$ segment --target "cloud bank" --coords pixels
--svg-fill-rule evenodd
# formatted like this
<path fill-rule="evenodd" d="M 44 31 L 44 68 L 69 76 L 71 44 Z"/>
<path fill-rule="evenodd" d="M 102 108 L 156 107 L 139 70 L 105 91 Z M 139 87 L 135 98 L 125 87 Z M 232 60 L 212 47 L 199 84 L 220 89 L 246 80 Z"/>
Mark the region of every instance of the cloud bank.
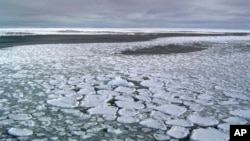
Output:
<path fill-rule="evenodd" d="M 136 0 L 62 0 L 43 0 L 39 1 L 31 0 L 0 0 L 0 27 L 130 27 L 153 27 L 160 28 L 164 27 L 185 28 L 227 28 L 250 29 L 250 15 L 249 17 L 250 10 L 250 0 L 211 0 L 207 1 L 195 0 Z"/>

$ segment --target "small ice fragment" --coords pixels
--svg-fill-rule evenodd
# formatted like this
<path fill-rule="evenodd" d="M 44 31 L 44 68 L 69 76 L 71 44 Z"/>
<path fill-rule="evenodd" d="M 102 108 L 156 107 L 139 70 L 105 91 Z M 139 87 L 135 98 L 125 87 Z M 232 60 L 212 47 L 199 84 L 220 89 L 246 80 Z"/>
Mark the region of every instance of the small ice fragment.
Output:
<path fill-rule="evenodd" d="M 8 134 L 15 136 L 29 136 L 33 134 L 33 131 L 28 129 L 22 128 L 24 129 L 18 128 L 11 128 L 8 130 Z"/>

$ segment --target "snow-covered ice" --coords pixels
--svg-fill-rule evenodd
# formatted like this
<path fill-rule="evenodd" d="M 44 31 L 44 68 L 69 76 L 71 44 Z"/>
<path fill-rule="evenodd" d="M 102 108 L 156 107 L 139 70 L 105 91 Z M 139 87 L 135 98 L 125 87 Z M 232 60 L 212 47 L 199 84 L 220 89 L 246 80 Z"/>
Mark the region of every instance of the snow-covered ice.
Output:
<path fill-rule="evenodd" d="M 228 128 L 230 124 L 250 124 L 249 100 L 250 72 L 250 48 L 250 36 L 208 36 L 206 37 L 181 37 L 161 38 L 143 42 L 123 43 L 104 43 L 70 44 L 30 45 L 12 47 L 0 49 L 0 123 L 1 127 L 0 137 L 9 140 L 16 138 L 23 140 L 36 140 L 40 139 L 55 140 L 104 140 L 176 140 L 180 139 L 197 141 L 214 140 L 228 140 L 229 135 Z M 170 44 L 185 46 L 204 47 L 202 51 L 178 54 L 160 55 L 149 55 L 127 56 L 119 53 L 124 50 L 156 46 L 164 46 Z M 86 31 L 79 29 L 79 34 L 125 34 L 142 33 L 142 30 L 130 30 L 124 31 L 115 29 L 110 33 L 103 31 Z M 40 29 L 29 34 L 73 34 L 72 30 L 60 33 L 61 29 L 54 29 L 47 32 Z M 6 36 L 7 30 L 2 32 L 1 36 Z M 195 33 L 206 33 L 207 31 L 199 31 Z M 23 32 L 30 32 L 29 28 Z M 20 31 L 16 31 L 13 35 Z"/>

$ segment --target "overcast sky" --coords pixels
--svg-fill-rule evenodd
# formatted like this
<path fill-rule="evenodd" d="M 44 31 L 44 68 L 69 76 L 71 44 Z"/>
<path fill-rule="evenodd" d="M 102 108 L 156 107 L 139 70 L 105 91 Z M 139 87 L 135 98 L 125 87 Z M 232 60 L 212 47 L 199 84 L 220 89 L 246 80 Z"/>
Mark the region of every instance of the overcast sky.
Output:
<path fill-rule="evenodd" d="M 250 0 L 0 0 L 0 27 L 109 27 L 122 27 L 135 28 L 140 27 L 169 28 L 223 28 L 246 29 L 250 29 Z"/>

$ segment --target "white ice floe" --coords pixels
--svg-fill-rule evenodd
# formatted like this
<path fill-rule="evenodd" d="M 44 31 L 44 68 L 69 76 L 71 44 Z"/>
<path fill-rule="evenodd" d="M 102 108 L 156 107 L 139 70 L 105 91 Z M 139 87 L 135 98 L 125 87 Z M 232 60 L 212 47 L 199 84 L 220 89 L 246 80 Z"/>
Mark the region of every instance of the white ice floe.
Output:
<path fill-rule="evenodd" d="M 170 119 L 170 116 L 162 112 L 157 111 L 153 111 L 150 113 L 150 117 L 154 119 L 162 121 L 166 121 Z"/>
<path fill-rule="evenodd" d="M 155 110 L 157 110 L 167 114 L 175 116 L 179 116 L 185 113 L 187 110 L 184 106 L 179 106 L 171 104 L 166 104 L 161 106 L 155 107 Z"/>
<path fill-rule="evenodd" d="M 189 134 L 189 130 L 183 127 L 176 126 L 172 126 L 170 130 L 167 131 L 167 134 L 172 137 L 175 138 L 180 139 L 184 138 Z"/>
<path fill-rule="evenodd" d="M 97 94 L 102 95 L 107 95 L 114 96 L 118 96 L 119 94 L 120 93 L 110 90 L 99 90 L 98 89 Z"/>
<path fill-rule="evenodd" d="M 200 126 L 213 126 L 218 124 L 219 122 L 218 120 L 213 117 L 204 117 L 197 115 L 191 115 L 186 118 L 195 124 L 199 125 Z"/>
<path fill-rule="evenodd" d="M 223 121 L 231 124 L 247 124 L 247 121 L 245 119 L 237 117 L 228 117 L 230 118 L 223 119 Z"/>
<path fill-rule="evenodd" d="M 120 116 L 122 117 L 118 117 L 117 120 L 118 122 L 125 123 L 134 123 L 139 122 L 139 121 L 138 117 L 133 117 L 129 116 L 131 117 L 124 116 Z"/>
<path fill-rule="evenodd" d="M 245 110 L 237 109 L 239 110 L 230 111 L 231 116 L 232 115 L 241 117 L 249 120 L 250 118 L 250 110 Z"/>
<path fill-rule="evenodd" d="M 131 82 L 126 81 L 128 80 L 123 79 L 120 77 L 116 77 L 107 83 L 109 84 L 107 85 L 116 86 L 121 86 L 128 87 L 132 87 L 135 85 Z"/>
<path fill-rule="evenodd" d="M 229 139 L 229 135 L 221 132 L 220 131 L 213 128 L 209 128 L 205 129 L 199 128 L 201 129 L 197 129 L 193 130 L 191 137 L 190 136 L 191 141 L 228 141 Z"/>
<path fill-rule="evenodd" d="M 29 120 L 33 117 L 29 114 L 12 114 L 8 116 L 10 117 L 8 118 L 15 120 Z"/>
<path fill-rule="evenodd" d="M 226 91 L 222 92 L 225 93 L 223 94 L 229 97 L 236 98 L 244 100 L 249 100 L 250 99 L 249 96 L 244 95 L 244 94 L 237 93 L 235 92 Z"/>
<path fill-rule="evenodd" d="M 154 87 L 159 88 L 163 87 L 163 83 L 159 81 L 153 80 L 145 80 L 141 82 L 141 85 L 147 87 Z"/>
<path fill-rule="evenodd" d="M 77 93 L 81 95 L 82 95 L 96 94 L 96 92 L 94 88 L 94 87 L 89 84 L 85 83 L 81 83 L 77 85 L 78 89 L 79 87 L 80 89 Z"/>
<path fill-rule="evenodd" d="M 92 108 L 88 110 L 88 113 L 92 115 L 96 114 L 97 115 L 106 115 L 104 116 L 108 115 L 106 116 L 112 115 L 110 116 L 115 115 L 116 115 L 118 108 L 111 106 L 98 106 L 93 108 Z"/>
<path fill-rule="evenodd" d="M 79 103 L 76 98 L 72 97 L 61 97 L 57 99 L 48 100 L 47 103 L 54 106 L 66 108 L 73 108 L 78 106 L 79 104 Z"/>
<path fill-rule="evenodd" d="M 222 123 L 224 124 L 220 124 L 217 126 L 218 128 L 219 129 L 226 133 L 229 133 L 230 128 L 230 124 L 228 123 Z"/>
<path fill-rule="evenodd" d="M 127 117 L 134 116 L 140 113 L 134 109 L 129 109 L 123 108 L 118 111 L 119 115 Z"/>
<path fill-rule="evenodd" d="M 131 109 L 143 109 L 145 106 L 140 102 L 126 101 L 116 101 L 115 103 L 118 107 L 122 108 Z"/>
<path fill-rule="evenodd" d="M 108 103 L 107 102 L 113 98 L 112 96 L 108 95 L 87 95 L 81 102 L 80 106 L 85 107 L 95 107 L 99 105 L 103 105 Z"/>
<path fill-rule="evenodd" d="M 183 119 L 171 119 L 173 120 L 168 120 L 165 122 L 167 125 L 171 125 L 185 127 L 192 127 L 193 125 L 193 123 L 187 120 Z"/>
<path fill-rule="evenodd" d="M 33 131 L 25 128 L 21 129 L 23 128 L 10 128 L 8 131 L 9 134 L 15 136 L 29 136 L 33 134 Z"/>
<path fill-rule="evenodd" d="M 168 135 L 162 134 L 158 134 L 156 133 L 153 135 L 155 139 L 159 141 L 163 141 L 170 140 L 170 137 Z"/>
<path fill-rule="evenodd" d="M 135 92 L 135 88 L 128 87 L 120 86 L 116 88 L 115 91 L 118 92 L 126 94 L 133 94 L 131 93 Z"/>
<path fill-rule="evenodd" d="M 141 125 L 147 127 L 156 129 L 165 130 L 166 130 L 166 127 L 163 122 L 149 118 L 150 119 L 146 119 L 140 122 Z"/>

